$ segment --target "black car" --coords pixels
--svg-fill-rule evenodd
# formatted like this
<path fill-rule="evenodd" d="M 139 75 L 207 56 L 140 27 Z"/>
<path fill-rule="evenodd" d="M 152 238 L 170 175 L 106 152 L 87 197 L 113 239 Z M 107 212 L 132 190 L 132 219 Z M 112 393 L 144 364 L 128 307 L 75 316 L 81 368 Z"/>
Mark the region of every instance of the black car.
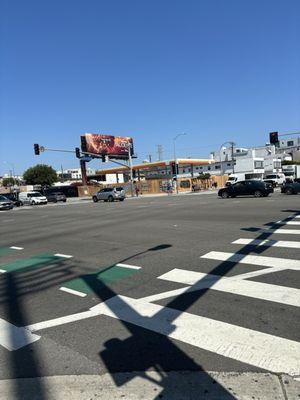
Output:
<path fill-rule="evenodd" d="M 51 193 L 46 193 L 45 196 L 47 197 L 47 201 L 56 203 L 60 201 L 65 202 L 66 202 L 66 195 L 61 192 L 53 192 Z"/>
<path fill-rule="evenodd" d="M 223 198 L 233 197 L 240 196 L 247 196 L 252 195 L 255 197 L 267 197 L 271 192 L 272 194 L 274 190 L 271 184 L 266 183 L 262 181 L 256 180 L 246 180 L 244 181 L 239 181 L 233 184 L 219 190 L 218 195 Z"/>
<path fill-rule="evenodd" d="M 288 195 L 295 194 L 296 194 L 300 192 L 300 179 L 296 179 L 293 183 L 287 183 L 281 187 L 281 193 L 290 194 Z"/>
<path fill-rule="evenodd" d="M 18 198 L 18 195 L 15 193 L 3 193 L 1 194 L 0 195 L 0 196 L 4 196 L 13 203 L 14 206 L 19 207 L 23 205 L 22 200 L 21 202 Z"/>

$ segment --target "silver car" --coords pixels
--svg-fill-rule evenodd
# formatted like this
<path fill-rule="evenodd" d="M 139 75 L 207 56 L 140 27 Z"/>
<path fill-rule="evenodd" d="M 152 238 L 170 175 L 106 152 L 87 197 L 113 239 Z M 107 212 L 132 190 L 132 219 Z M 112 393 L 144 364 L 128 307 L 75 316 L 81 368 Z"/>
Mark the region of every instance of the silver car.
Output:
<path fill-rule="evenodd" d="M 8 210 L 13 208 L 13 202 L 9 200 L 9 199 L 2 195 L 0 195 L 0 210 Z"/>
<path fill-rule="evenodd" d="M 114 188 L 106 188 L 102 189 L 93 195 L 93 201 L 95 202 L 99 202 L 97 201 L 102 200 L 106 202 L 112 202 L 116 200 L 120 201 L 124 201 L 125 197 L 125 192 L 123 188 L 121 187 L 118 187 Z"/>

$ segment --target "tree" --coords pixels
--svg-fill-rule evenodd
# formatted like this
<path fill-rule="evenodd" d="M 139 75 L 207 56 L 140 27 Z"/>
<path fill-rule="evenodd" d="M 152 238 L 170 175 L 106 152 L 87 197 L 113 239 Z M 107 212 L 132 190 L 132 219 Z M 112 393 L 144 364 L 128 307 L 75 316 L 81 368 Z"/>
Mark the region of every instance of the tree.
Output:
<path fill-rule="evenodd" d="M 23 179 L 25 180 L 26 184 L 47 186 L 51 186 L 53 183 L 57 181 L 57 175 L 55 170 L 50 166 L 42 164 L 39 164 L 26 170 L 23 175 Z"/>
<path fill-rule="evenodd" d="M 12 186 L 16 184 L 18 184 L 18 180 L 17 180 L 12 177 L 7 177 L 9 178 L 3 178 L 3 179 L 2 183 L 4 187 Z"/>

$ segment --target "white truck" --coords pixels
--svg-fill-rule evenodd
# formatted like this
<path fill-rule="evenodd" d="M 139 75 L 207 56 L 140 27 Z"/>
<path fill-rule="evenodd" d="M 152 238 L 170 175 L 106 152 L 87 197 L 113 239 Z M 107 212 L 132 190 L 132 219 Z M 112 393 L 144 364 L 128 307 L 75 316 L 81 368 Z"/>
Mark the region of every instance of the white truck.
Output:
<path fill-rule="evenodd" d="M 261 173 L 234 173 L 230 174 L 226 183 L 226 187 L 227 186 L 234 183 L 241 181 L 252 179 L 262 180 L 262 178 L 263 178 Z"/>
<path fill-rule="evenodd" d="M 292 180 L 299 179 L 300 177 L 300 165 L 296 165 L 294 164 L 292 165 L 282 165 L 282 171 L 287 179 Z"/>

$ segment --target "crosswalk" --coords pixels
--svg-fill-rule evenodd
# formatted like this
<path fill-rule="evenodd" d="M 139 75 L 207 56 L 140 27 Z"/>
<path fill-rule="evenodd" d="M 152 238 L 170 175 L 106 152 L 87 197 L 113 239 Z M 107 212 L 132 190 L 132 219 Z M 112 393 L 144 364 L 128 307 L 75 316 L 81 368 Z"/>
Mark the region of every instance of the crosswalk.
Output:
<path fill-rule="evenodd" d="M 299 257 L 300 241 L 296 239 L 300 232 L 298 228 L 300 215 L 293 215 L 279 222 L 280 228 L 271 227 L 262 231 L 268 232 L 267 239 L 264 233 L 252 238 L 239 238 L 227 244 L 240 247 L 234 252 L 213 250 L 199 256 L 199 271 L 191 270 L 186 266 L 182 268 L 174 268 L 157 277 L 160 281 L 173 282 L 181 287 L 139 298 L 117 295 L 93 307 L 86 311 L 54 319 L 37 322 L 25 327 L 18 328 L 0 319 L 0 345 L 12 351 L 39 340 L 42 331 L 49 328 L 103 315 L 138 326 L 190 345 L 230 359 L 276 373 L 284 373 L 296 376 L 300 376 L 300 342 L 272 333 L 262 332 L 254 326 L 251 328 L 201 315 L 201 308 L 195 313 L 188 312 L 188 306 L 178 309 L 172 299 L 178 299 L 193 292 L 209 291 L 238 297 L 242 303 L 248 299 L 262 301 L 268 306 L 272 304 L 279 304 L 290 307 L 300 308 L 300 289 L 283 285 L 260 282 L 253 278 L 288 270 L 298 274 L 300 270 L 300 261 Z M 129 277 L 142 269 L 138 266 L 120 263 L 97 271 L 92 274 L 74 279 L 57 288 L 64 292 L 66 296 L 76 295 L 80 297 L 87 297 L 91 292 L 89 280 L 96 279 L 98 284 L 105 284 Z M 73 257 L 60 253 L 41 255 L 5 264 L 0 264 L 0 272 L 18 272 L 22 267 L 33 268 Z M 238 267 L 238 273 L 228 276 L 217 275 L 218 267 L 224 263 Z M 288 249 L 293 258 L 275 256 L 271 253 L 279 249 Z M 204 259 L 213 264 L 212 273 L 200 272 Z M 12 331 L 16 338 L 13 345 L 7 341 Z M 290 235 L 290 240 L 276 239 L 281 234 Z M 21 251 L 23 247 L 11 246 L 10 251 Z M 167 305 L 156 304 L 167 299 L 171 299 Z M 248 266 L 253 266 L 257 269 L 249 271 Z M 269 255 L 261 255 L 266 249 Z M 247 314 L 242 317 L 247 320 Z M 259 250 L 259 254 L 252 254 Z"/>

